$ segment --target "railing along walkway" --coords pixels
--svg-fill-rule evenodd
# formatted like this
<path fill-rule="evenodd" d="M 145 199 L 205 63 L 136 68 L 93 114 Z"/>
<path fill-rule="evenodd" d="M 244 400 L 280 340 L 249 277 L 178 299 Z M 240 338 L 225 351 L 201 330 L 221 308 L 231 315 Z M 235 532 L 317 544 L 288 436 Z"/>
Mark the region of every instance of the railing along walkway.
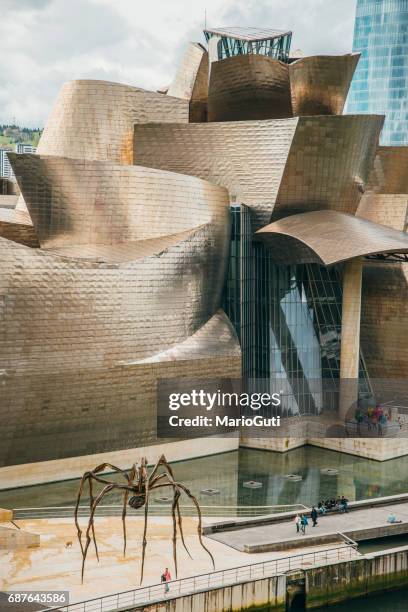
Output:
<path fill-rule="evenodd" d="M 358 555 L 354 544 L 344 544 L 343 546 L 286 557 L 271 560 L 258 563 L 175 580 L 168 582 L 169 592 L 165 593 L 165 585 L 162 583 L 105 596 L 52 609 L 51 610 L 63 612 L 109 612 L 137 607 L 199 592 L 254 580 L 281 575 L 289 571 L 350 559 Z"/>
<path fill-rule="evenodd" d="M 203 516 L 218 517 L 249 517 L 295 511 L 303 511 L 308 509 L 303 504 L 256 506 L 207 505 L 200 505 Z M 13 509 L 13 517 L 15 520 L 50 518 L 60 518 L 73 517 L 74 513 L 74 506 L 54 506 L 52 507 L 30 508 L 19 508 Z M 110 505 L 98 505 L 97 516 L 121 516 L 123 506 L 119 504 L 114 504 Z M 159 504 L 149 504 L 149 514 L 157 516 L 170 515 L 171 511 L 171 503 L 163 503 Z M 182 505 L 181 509 L 184 516 L 196 516 L 197 512 L 194 506 L 186 505 Z M 90 510 L 89 506 L 81 505 L 79 508 L 79 516 L 89 516 Z M 128 508 L 128 512 L 129 516 L 143 514 L 144 510 L 143 508 L 138 511 Z"/>

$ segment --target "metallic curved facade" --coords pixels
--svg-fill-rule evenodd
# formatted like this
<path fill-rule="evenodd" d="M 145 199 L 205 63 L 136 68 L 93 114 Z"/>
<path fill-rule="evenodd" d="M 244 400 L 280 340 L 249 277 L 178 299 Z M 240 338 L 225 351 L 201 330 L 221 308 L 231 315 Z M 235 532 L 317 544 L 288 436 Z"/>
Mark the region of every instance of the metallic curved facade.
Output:
<path fill-rule="evenodd" d="M 387 262 L 369 262 L 364 265 L 363 275 L 361 327 L 361 342 L 366 358 L 367 367 L 370 376 L 381 379 L 399 379 L 404 382 L 408 377 L 408 346 L 406 334 L 408 327 L 408 264 Z"/>
<path fill-rule="evenodd" d="M 78 80 L 66 83 L 60 91 L 37 148 L 37 153 L 41 154 L 63 156 L 91 160 L 112 161 L 124 164 L 133 164 L 132 144 L 134 124 L 140 122 L 170 121 L 189 122 L 189 101 L 116 83 L 92 80 Z"/>
<path fill-rule="evenodd" d="M 348 115 L 344 116 L 300 117 L 287 161 L 271 219 L 276 220 L 288 215 L 315 210 L 329 209 L 351 214 L 355 214 L 359 204 L 365 184 L 369 177 L 376 151 L 379 136 L 383 122 L 383 116 Z"/>
<path fill-rule="evenodd" d="M 332 211 L 322 210 L 314 212 L 292 215 L 271 224 L 257 231 L 256 235 L 269 249 L 276 263 L 293 264 L 315 263 L 326 266 L 341 263 L 354 258 L 376 254 L 397 253 L 408 253 L 408 238 L 406 234 L 354 216 Z"/>
<path fill-rule="evenodd" d="M 29 214 L 19 210 L 13 209 L 0 208 L 0 237 L 34 248 L 39 247 L 38 239 L 30 218 Z"/>
<path fill-rule="evenodd" d="M 215 232 L 222 231 L 221 241 L 228 242 L 228 196 L 225 190 L 194 178 L 148 168 L 121 165 L 110 162 L 79 160 L 53 156 L 12 154 L 11 159 L 42 247 L 53 248 L 76 245 L 111 245 L 117 243 L 131 243 L 174 234 L 209 224 Z"/>
<path fill-rule="evenodd" d="M 292 108 L 294 116 L 327 115 L 341 115 L 343 111 L 350 86 L 360 55 L 356 53 L 339 56 L 312 56 L 299 59 L 289 65 Z"/>
<path fill-rule="evenodd" d="M 35 155 L 9 155 L 23 196 L 11 215 L 0 211 L 0 374 L 2 433 L 0 466 L 151 445 L 156 441 L 156 391 L 159 378 L 225 378 L 241 376 L 241 351 L 235 330 L 221 308 L 230 249 L 236 248 L 234 272 L 243 276 L 226 285 L 233 297 L 244 356 L 244 375 L 291 384 L 301 373 L 308 389 L 314 375 L 338 377 L 346 353 L 341 346 L 342 316 L 341 278 L 334 264 L 370 254 L 408 252 L 404 212 L 408 192 L 405 151 L 379 150 L 372 170 L 384 117 L 376 115 L 340 115 L 358 56 L 305 58 L 286 64 L 262 55 L 240 55 L 208 64 L 208 53 L 199 45 L 191 43 L 167 95 L 102 81 L 72 81 L 62 88 Z M 364 266 L 363 343 L 379 352 L 368 362 L 375 372 L 382 358 L 387 368 L 399 363 L 404 373 L 406 343 L 397 330 L 405 320 L 407 276 L 403 264 L 377 263 Z M 358 376 L 360 359 L 358 338 L 347 353 Z M 235 231 L 230 241 L 231 203 L 245 213 L 235 216 Z M 400 355 L 394 358 L 387 340 L 387 332 Z M 253 239 L 255 231 L 262 228 L 265 244 Z M 316 415 L 324 405 L 311 398 Z M 383 280 L 380 291 L 375 276 L 377 268 Z M 294 391 L 287 405 L 307 405 L 294 402 Z M 352 296 L 359 307 L 360 292 Z"/>
<path fill-rule="evenodd" d="M 405 334 L 400 332 L 408 328 L 408 264 L 389 261 L 383 262 L 366 262 L 363 272 L 361 342 L 366 355 L 367 366 L 370 374 L 374 377 L 403 379 L 408 377 L 408 348 Z M 408 225 L 408 147 L 397 147 L 379 147 L 368 183 L 357 212 L 358 216 L 407 233 Z"/>
<path fill-rule="evenodd" d="M 407 215 L 408 193 L 408 147 L 379 147 L 374 161 L 374 165 L 367 184 L 366 189 L 358 208 L 357 215 L 373 221 L 406 232 L 408 221 Z"/>
<path fill-rule="evenodd" d="M 184 99 L 189 101 L 189 122 L 199 122 L 207 120 L 208 77 L 209 69 L 208 51 L 199 43 L 189 43 L 175 76 L 167 91 L 167 95 Z"/>
<path fill-rule="evenodd" d="M 68 155 L 10 155 L 23 197 L 20 208 L 27 206 L 42 248 L 30 249 L 10 240 L 0 239 L 1 265 L 0 293 L 6 300 L 0 327 L 1 346 L 0 361 L 3 412 L 14 415 L 4 426 L 4 441 L 0 455 L 0 465 L 8 465 L 156 444 L 156 391 L 158 378 L 235 376 L 240 376 L 240 349 L 236 334 L 220 306 L 226 271 L 230 234 L 229 199 L 226 189 L 194 177 L 116 163 L 117 150 L 95 147 L 91 155 L 112 158 L 103 160 L 78 159 L 75 141 L 67 137 L 63 144 Z M 14 213 L 29 219 L 29 213 L 21 210 Z"/>
<path fill-rule="evenodd" d="M 383 121 L 381 116 L 326 116 L 275 120 L 186 125 L 172 124 L 135 125 L 134 159 L 136 164 L 197 176 L 227 187 L 232 197 L 250 207 L 255 230 L 274 220 L 292 214 L 321 209 L 329 209 L 354 214 L 362 194 L 362 187 L 368 179 Z M 257 151 L 252 156 L 248 151 Z"/>
<path fill-rule="evenodd" d="M 208 107 L 208 121 L 229 121 L 254 120 L 291 117 L 292 115 L 288 65 L 275 59 L 262 55 L 239 55 L 212 63 L 209 84 Z"/>
<path fill-rule="evenodd" d="M 2 267 L 0 294 L 6 296 L 7 305 L 1 321 L 1 357 L 2 407 L 17 416 L 5 424 L 0 463 L 7 464 L 84 454 L 148 444 L 155 441 L 155 391 L 157 378 L 165 377 L 239 375 L 240 351 L 235 332 L 223 313 L 219 311 L 227 261 L 229 227 L 227 194 L 225 190 L 192 178 L 135 168 L 125 168 L 137 174 L 142 186 L 158 187 L 155 197 L 144 197 L 147 211 L 135 218 L 135 226 L 144 221 L 140 240 L 107 244 L 83 244 L 86 234 L 76 231 L 76 222 L 86 215 L 88 200 L 84 199 L 82 208 L 70 208 L 71 200 L 46 197 L 41 201 L 33 201 L 30 191 L 30 179 L 41 185 L 38 174 L 40 169 L 52 175 L 54 192 L 64 194 L 64 177 L 72 177 L 75 160 L 63 160 L 59 173 L 50 171 L 49 165 L 61 159 L 39 157 L 34 165 L 32 156 L 20 156 L 17 161 L 19 166 L 28 163 L 27 175 L 20 183 L 46 248 L 31 249 L 1 238 L 0 245 Z M 61 223 L 62 248 L 58 231 L 50 242 L 41 220 L 51 217 L 62 201 L 73 214 L 69 223 Z M 186 229 L 186 214 L 179 217 L 181 231 L 174 235 L 178 219 L 167 219 L 168 210 L 186 210 L 195 203 L 187 222 L 191 229 Z M 98 200 L 108 214 L 100 217 L 96 226 L 101 228 L 112 219 L 112 202 Z M 99 168 L 103 182 L 104 162 L 89 162 L 94 172 Z M 174 201 L 168 201 L 173 179 Z M 118 251 L 125 251 L 125 257 L 117 258 Z M 156 238 L 145 236 L 156 232 Z M 86 184 L 86 172 L 81 181 Z"/>
<path fill-rule="evenodd" d="M 299 59 L 289 65 L 272 58 L 261 55 L 239 55 L 211 63 L 208 102 L 208 121 L 236 121 L 279 118 L 287 118 L 295 116 L 330 115 L 341 115 L 345 104 L 351 81 L 359 59 L 359 53 L 340 56 L 312 56 Z"/>

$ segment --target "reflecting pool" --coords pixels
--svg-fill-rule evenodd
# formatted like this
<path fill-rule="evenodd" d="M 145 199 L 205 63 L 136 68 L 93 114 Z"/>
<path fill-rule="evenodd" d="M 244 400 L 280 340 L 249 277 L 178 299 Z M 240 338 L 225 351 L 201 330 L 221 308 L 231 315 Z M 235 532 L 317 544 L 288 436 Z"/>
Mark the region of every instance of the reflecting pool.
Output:
<path fill-rule="evenodd" d="M 380 462 L 310 446 L 305 446 L 283 454 L 242 448 L 238 451 L 180 462 L 173 464 L 176 479 L 187 485 L 198 498 L 201 504 L 207 506 L 271 506 L 301 503 L 309 506 L 323 499 L 344 495 L 351 500 L 379 497 L 408 491 L 408 456 Z M 10 508 L 58 506 L 71 506 L 74 502 L 78 486 L 78 479 L 0 491 L 0 507 Z M 107 504 L 120 503 L 120 495 L 111 494 L 104 499 Z M 262 484 L 258 489 L 245 488 L 244 483 L 251 480 Z M 213 495 L 202 493 L 206 489 L 212 489 L 219 492 Z M 288 474 L 298 475 L 299 479 L 287 479 Z M 162 488 L 156 497 L 167 495 Z M 109 479 L 117 478 L 109 474 Z"/>

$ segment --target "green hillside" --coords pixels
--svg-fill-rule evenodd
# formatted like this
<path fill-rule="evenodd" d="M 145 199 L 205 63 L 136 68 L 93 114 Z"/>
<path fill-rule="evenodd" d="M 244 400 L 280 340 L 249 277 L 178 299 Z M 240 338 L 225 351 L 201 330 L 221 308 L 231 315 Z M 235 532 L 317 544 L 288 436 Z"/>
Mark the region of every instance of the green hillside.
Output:
<path fill-rule="evenodd" d="M 31 144 L 36 147 L 42 132 L 41 128 L 32 129 L 15 125 L 0 125 L 0 146 L 13 146 L 17 143 Z"/>

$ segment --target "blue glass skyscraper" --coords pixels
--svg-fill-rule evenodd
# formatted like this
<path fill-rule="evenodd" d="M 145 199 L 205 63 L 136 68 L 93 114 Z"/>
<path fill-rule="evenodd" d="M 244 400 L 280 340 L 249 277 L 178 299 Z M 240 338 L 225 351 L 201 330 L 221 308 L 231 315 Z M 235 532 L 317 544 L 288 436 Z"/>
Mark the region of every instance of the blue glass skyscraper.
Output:
<path fill-rule="evenodd" d="M 347 108 L 347 113 L 377 113 L 386 115 L 381 141 L 382 145 L 408 145 L 408 0 L 357 0 L 353 50 L 362 54 L 351 86 Z"/>

